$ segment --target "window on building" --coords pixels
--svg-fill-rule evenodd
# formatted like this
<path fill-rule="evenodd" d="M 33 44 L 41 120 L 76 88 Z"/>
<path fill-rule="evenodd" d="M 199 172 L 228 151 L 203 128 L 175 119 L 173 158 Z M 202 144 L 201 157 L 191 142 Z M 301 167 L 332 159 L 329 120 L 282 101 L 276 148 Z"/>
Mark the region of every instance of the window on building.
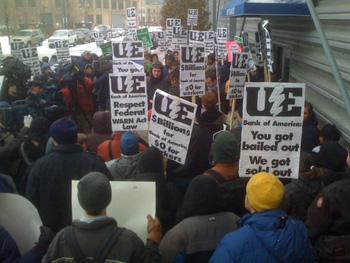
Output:
<path fill-rule="evenodd" d="M 17 7 L 22 7 L 23 5 L 23 0 L 16 0 L 16 2 L 15 2 Z"/>
<path fill-rule="evenodd" d="M 126 8 L 132 7 L 130 5 L 130 1 L 126 1 L 125 6 L 126 4 Z"/>
<path fill-rule="evenodd" d="M 153 9 L 153 13 L 156 13 L 156 9 Z"/>
<path fill-rule="evenodd" d="M 55 0 L 55 7 L 57 8 L 61 7 L 61 0 Z"/>
<path fill-rule="evenodd" d="M 101 8 L 102 7 L 101 2 L 101 0 L 95 0 L 95 8 Z"/>
<path fill-rule="evenodd" d="M 93 8 L 93 0 L 86 0 L 86 7 L 89 8 Z"/>
<path fill-rule="evenodd" d="M 137 1 L 132 1 L 132 7 L 137 7 Z"/>
<path fill-rule="evenodd" d="M 94 19 L 93 21 L 93 15 L 87 15 L 87 21 L 93 23 Z"/>
<path fill-rule="evenodd" d="M 115 0 L 111 0 L 111 8 L 113 9 L 117 9 L 117 1 Z"/>
<path fill-rule="evenodd" d="M 119 10 L 123 10 L 124 9 L 124 5 L 123 0 L 118 0 L 118 8 Z"/>
<path fill-rule="evenodd" d="M 109 9 L 109 0 L 104 0 L 103 3 L 103 8 L 105 9 Z"/>
<path fill-rule="evenodd" d="M 96 15 L 96 24 L 102 24 L 102 15 Z"/>
<path fill-rule="evenodd" d="M 85 8 L 85 0 L 79 0 L 78 7 L 81 8 Z"/>
<path fill-rule="evenodd" d="M 149 8 L 148 10 L 147 8 L 147 14 L 150 14 L 151 13 Z"/>
<path fill-rule="evenodd" d="M 36 5 L 36 1 L 34 0 L 28 0 L 28 6 L 31 7 L 35 7 Z"/>

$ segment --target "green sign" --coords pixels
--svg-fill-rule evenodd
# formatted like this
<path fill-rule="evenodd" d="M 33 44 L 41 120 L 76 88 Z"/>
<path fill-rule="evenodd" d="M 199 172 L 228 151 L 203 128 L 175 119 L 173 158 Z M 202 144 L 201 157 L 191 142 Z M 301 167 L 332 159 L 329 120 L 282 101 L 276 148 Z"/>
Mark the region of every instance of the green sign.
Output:
<path fill-rule="evenodd" d="M 107 42 L 107 43 L 100 45 L 100 47 L 102 51 L 103 55 L 110 54 L 112 54 L 112 46 L 111 42 Z"/>
<path fill-rule="evenodd" d="M 242 43 L 242 38 L 238 36 L 235 36 L 234 39 L 236 41 L 239 43 Z"/>
<path fill-rule="evenodd" d="M 144 48 L 149 48 L 153 47 L 153 43 L 149 34 L 148 29 L 148 28 L 137 29 L 137 39 L 143 42 L 144 46 Z"/>

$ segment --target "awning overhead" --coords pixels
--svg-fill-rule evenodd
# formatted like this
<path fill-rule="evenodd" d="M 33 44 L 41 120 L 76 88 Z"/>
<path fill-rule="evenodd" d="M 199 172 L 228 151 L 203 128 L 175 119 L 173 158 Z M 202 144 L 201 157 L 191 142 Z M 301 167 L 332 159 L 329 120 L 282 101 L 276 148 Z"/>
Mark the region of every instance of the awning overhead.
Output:
<path fill-rule="evenodd" d="M 232 0 L 222 9 L 222 16 L 225 17 L 248 16 L 265 16 L 269 15 L 286 16 L 310 16 L 309 9 L 307 5 L 306 0 Z"/>

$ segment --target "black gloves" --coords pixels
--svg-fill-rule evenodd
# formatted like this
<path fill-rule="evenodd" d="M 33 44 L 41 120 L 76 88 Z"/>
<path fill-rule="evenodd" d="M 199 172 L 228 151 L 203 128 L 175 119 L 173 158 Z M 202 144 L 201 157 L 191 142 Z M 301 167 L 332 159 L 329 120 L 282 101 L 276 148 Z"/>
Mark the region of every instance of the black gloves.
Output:
<path fill-rule="evenodd" d="M 33 246 L 33 251 L 37 253 L 42 255 L 46 254 L 48 248 L 54 237 L 54 235 L 50 228 L 42 226 L 40 228 L 40 235 L 38 241 L 34 247 Z"/>

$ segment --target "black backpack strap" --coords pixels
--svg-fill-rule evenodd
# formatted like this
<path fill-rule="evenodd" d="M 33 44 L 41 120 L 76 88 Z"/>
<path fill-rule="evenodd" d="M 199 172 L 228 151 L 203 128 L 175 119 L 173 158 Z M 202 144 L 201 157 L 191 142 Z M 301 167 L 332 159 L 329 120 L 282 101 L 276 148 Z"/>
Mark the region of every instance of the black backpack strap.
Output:
<path fill-rule="evenodd" d="M 65 236 L 67 240 L 70 252 L 71 252 L 72 256 L 77 263 L 82 262 L 84 261 L 86 257 L 83 253 L 76 239 L 76 237 L 74 233 L 74 230 L 72 225 L 71 225 L 65 228 Z"/>
<path fill-rule="evenodd" d="M 21 144 L 20 148 L 21 154 L 23 158 L 28 166 L 32 163 L 31 162 L 28 156 L 25 151 L 24 146 L 24 142 L 25 144 L 24 140 Z"/>
<path fill-rule="evenodd" d="M 112 144 L 113 140 L 110 140 L 108 144 L 108 149 L 110 160 L 113 160 L 114 159 L 112 149 Z"/>
<path fill-rule="evenodd" d="M 119 238 L 122 233 L 125 229 L 125 228 L 118 227 L 116 226 L 104 240 L 104 241 L 99 247 L 96 252 L 95 259 L 96 260 L 100 263 L 104 263 L 110 252 L 112 248 L 115 244 L 116 242 Z"/>
<path fill-rule="evenodd" d="M 225 183 L 226 181 L 219 173 L 214 170 L 210 169 L 207 170 L 202 174 L 206 174 L 214 178 L 217 182 L 219 184 Z"/>

